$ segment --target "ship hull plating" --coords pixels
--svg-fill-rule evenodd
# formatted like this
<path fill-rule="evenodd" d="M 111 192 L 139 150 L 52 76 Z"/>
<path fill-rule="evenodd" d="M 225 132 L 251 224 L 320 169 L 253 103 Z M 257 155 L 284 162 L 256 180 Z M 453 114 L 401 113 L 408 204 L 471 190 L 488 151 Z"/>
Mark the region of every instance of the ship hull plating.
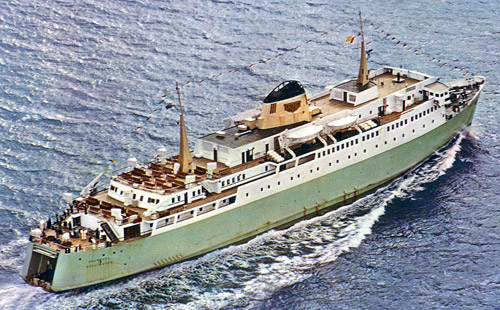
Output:
<path fill-rule="evenodd" d="M 46 289 L 54 291 L 62 291 L 105 282 L 179 262 L 244 240 L 271 229 L 296 221 L 333 205 L 340 206 L 384 184 L 407 171 L 430 156 L 434 152 L 445 145 L 454 137 L 471 123 L 479 96 L 477 94 L 471 104 L 455 117 L 429 132 L 395 148 L 350 166 L 253 202 L 227 210 L 218 214 L 163 233 L 118 244 L 111 247 L 76 253 L 59 253 L 52 263 L 55 267 L 51 283 Z M 21 275 L 29 282 L 34 282 L 29 271 L 40 262 L 33 262 L 39 255 L 33 255 L 34 244 L 30 243 L 27 249 L 27 258 Z"/>

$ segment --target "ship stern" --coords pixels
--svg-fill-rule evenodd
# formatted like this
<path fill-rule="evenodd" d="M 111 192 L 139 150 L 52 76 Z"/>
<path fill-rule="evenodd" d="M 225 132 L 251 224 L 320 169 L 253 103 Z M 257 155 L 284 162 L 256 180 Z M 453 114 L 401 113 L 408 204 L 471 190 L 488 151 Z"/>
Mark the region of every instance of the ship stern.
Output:
<path fill-rule="evenodd" d="M 36 243 L 30 242 L 27 247 L 25 259 L 21 275 L 26 282 L 34 286 L 39 286 L 48 291 L 52 291 L 52 285 L 57 264 L 59 253 L 56 251 Z"/>

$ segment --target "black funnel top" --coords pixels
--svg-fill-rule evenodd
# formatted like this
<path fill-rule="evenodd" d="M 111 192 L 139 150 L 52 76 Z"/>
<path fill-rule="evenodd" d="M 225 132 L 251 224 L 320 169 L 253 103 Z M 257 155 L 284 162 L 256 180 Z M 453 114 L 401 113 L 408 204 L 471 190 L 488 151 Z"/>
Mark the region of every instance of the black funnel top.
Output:
<path fill-rule="evenodd" d="M 290 80 L 282 83 L 272 90 L 264 100 L 263 103 L 270 103 L 279 101 L 291 98 L 306 93 L 299 81 Z"/>

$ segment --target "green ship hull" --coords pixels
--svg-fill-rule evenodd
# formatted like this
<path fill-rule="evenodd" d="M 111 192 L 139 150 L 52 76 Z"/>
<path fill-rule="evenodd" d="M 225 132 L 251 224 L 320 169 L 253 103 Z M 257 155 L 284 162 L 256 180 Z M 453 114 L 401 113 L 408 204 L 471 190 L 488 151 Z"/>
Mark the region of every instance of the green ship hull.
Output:
<path fill-rule="evenodd" d="M 462 130 L 471 124 L 478 99 L 478 94 L 463 111 L 437 128 L 417 138 L 397 147 L 350 166 L 245 205 L 240 206 L 196 222 L 160 234 L 139 238 L 105 248 L 74 253 L 62 253 L 53 251 L 39 244 L 29 242 L 22 276 L 26 278 L 33 255 L 52 255 L 56 261 L 52 283 L 49 289 L 53 291 L 62 291 L 100 283 L 116 279 L 179 262 L 250 238 L 268 230 L 291 223 L 305 217 L 315 215 L 318 211 L 334 206 L 340 206 L 380 186 L 401 175 L 427 158 L 437 150 L 445 145 Z M 45 263 L 43 259 L 38 259 L 40 264 Z"/>

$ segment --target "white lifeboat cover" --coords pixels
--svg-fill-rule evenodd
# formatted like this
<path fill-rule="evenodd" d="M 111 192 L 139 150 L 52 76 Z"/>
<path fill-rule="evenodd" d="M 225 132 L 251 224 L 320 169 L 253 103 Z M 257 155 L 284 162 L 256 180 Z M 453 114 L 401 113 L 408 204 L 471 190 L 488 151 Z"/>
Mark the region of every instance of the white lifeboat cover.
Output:
<path fill-rule="evenodd" d="M 327 126 L 328 130 L 331 131 L 345 128 L 353 126 L 356 122 L 358 118 L 359 117 L 355 115 L 351 115 L 328 123 Z"/>
<path fill-rule="evenodd" d="M 293 131 L 286 134 L 286 140 L 288 140 L 288 142 L 292 144 L 301 143 L 311 140 L 318 136 L 323 129 L 323 126 L 319 125 L 310 125 L 312 126 L 307 126 Z"/>

